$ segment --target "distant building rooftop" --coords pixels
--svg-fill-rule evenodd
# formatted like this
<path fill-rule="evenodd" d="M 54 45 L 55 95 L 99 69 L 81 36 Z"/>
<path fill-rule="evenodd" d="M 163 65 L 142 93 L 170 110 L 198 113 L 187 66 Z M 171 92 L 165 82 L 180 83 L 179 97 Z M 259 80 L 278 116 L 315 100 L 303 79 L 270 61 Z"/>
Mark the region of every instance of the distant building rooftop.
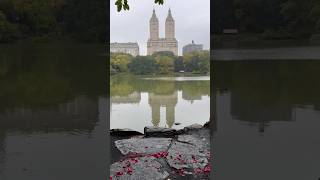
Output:
<path fill-rule="evenodd" d="M 139 46 L 137 42 L 130 42 L 124 43 L 112 42 L 114 43 L 110 43 L 110 52 L 120 52 L 130 54 L 134 56 L 140 55 L 139 54 Z"/>
<path fill-rule="evenodd" d="M 185 45 L 183 48 L 183 54 L 184 54 L 195 51 L 202 51 L 203 49 L 203 45 L 201 44 L 195 44 L 193 40 L 192 39 L 192 43 L 190 44 Z"/>

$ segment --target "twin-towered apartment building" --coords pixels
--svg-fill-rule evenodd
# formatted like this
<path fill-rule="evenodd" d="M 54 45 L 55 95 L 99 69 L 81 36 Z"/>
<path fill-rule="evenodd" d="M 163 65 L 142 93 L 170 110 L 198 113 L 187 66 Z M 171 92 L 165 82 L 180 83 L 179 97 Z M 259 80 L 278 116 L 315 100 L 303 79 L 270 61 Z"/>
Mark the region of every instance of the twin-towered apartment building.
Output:
<path fill-rule="evenodd" d="M 152 17 L 150 18 L 149 25 L 150 37 L 148 38 L 147 45 L 147 55 L 151 55 L 156 52 L 167 51 L 171 51 L 174 55 L 178 56 L 178 42 L 176 38 L 175 37 L 175 22 L 172 15 L 170 8 L 165 22 L 165 37 L 160 39 L 159 34 L 159 21 L 156 15 L 156 13 L 154 9 L 153 10 Z M 140 55 L 139 54 L 139 47 L 138 43 L 131 43 L 133 42 L 125 43 L 119 43 L 115 42 L 117 43 L 110 43 L 110 52 L 121 52 L 130 54 L 134 56 Z M 183 48 L 183 55 L 187 52 L 202 50 L 203 46 L 198 44 L 194 44 L 192 40 L 192 44 L 189 44 L 184 47 Z"/>

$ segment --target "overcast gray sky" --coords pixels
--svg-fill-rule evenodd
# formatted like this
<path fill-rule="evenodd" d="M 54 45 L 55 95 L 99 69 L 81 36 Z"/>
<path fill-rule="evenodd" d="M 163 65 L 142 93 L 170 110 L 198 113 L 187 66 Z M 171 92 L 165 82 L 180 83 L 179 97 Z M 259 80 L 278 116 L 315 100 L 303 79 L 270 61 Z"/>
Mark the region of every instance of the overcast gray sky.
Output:
<path fill-rule="evenodd" d="M 176 30 L 175 31 L 178 42 L 179 55 L 182 55 L 182 47 L 187 44 L 189 44 L 193 40 L 198 44 L 203 44 L 205 49 L 209 49 L 210 45 L 210 0 L 165 0 L 164 5 L 158 5 L 154 4 L 154 0 L 128 0 L 130 11 L 125 11 L 117 12 L 115 4 L 115 0 L 110 0 L 110 38 L 111 42 L 138 42 L 140 49 L 140 55 L 146 55 L 147 45 L 147 41 L 149 37 L 149 20 L 152 14 L 152 9 L 155 8 L 157 16 L 159 20 L 160 31 L 160 37 L 164 37 L 164 25 L 167 15 L 169 7 L 171 8 L 172 14 L 175 21 Z"/>

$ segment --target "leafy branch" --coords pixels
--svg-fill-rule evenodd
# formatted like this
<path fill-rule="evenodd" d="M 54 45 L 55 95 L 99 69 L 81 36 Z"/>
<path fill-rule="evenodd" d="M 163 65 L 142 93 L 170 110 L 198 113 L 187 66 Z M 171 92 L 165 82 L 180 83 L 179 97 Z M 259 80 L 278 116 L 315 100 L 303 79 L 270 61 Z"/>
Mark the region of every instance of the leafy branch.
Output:
<path fill-rule="evenodd" d="M 116 0 L 115 5 L 117 6 L 117 10 L 119 13 L 122 9 L 125 10 L 129 10 L 129 7 L 128 0 Z M 164 2 L 164 0 L 154 0 L 154 3 L 157 4 L 162 5 Z"/>

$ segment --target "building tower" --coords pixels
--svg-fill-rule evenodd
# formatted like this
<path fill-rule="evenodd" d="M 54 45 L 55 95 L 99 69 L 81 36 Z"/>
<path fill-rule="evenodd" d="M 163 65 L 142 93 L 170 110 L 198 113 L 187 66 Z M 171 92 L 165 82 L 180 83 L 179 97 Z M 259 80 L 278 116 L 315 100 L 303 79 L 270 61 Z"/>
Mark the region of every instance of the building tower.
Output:
<path fill-rule="evenodd" d="M 168 39 L 175 39 L 175 23 L 171 13 L 171 11 L 169 8 L 167 19 L 166 17 L 165 26 L 165 38 Z"/>
<path fill-rule="evenodd" d="M 175 38 L 175 23 L 171 13 L 171 10 L 169 9 L 165 24 L 165 38 L 160 38 L 159 35 L 159 21 L 157 17 L 156 18 L 155 10 L 153 10 L 153 13 L 151 18 L 149 22 L 150 24 L 149 29 L 150 27 L 150 37 L 148 38 L 147 47 L 147 55 L 151 55 L 156 52 L 167 51 L 173 52 L 174 55 L 178 56 L 178 42 Z"/>
<path fill-rule="evenodd" d="M 153 13 L 151 18 L 149 22 L 150 24 L 150 40 L 158 40 L 159 38 L 159 22 L 157 17 L 155 13 L 155 11 L 153 8 Z"/>

